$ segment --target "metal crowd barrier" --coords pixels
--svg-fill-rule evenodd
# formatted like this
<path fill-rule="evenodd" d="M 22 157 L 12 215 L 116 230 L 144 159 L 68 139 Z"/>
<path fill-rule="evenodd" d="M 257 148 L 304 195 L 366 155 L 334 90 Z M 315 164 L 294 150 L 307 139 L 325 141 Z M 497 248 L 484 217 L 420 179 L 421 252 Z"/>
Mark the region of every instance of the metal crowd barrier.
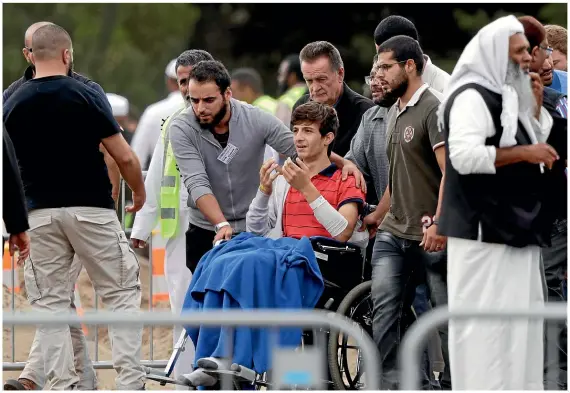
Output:
<path fill-rule="evenodd" d="M 16 362 L 15 355 L 15 328 L 13 324 L 10 328 L 11 332 L 11 353 L 10 362 L 3 362 L 3 370 L 8 371 L 16 371 L 23 370 L 26 364 L 25 361 Z M 149 330 L 149 358 L 142 361 L 143 365 L 153 368 L 162 368 L 166 367 L 168 360 L 154 360 L 154 327 L 152 324 Z M 117 205 L 117 213 L 123 229 L 126 233 L 130 235 L 130 229 L 125 228 L 126 187 L 124 179 L 121 176 L 120 183 L 119 203 Z M 113 369 L 112 361 L 103 361 L 99 360 L 99 333 L 98 326 L 91 326 L 95 329 L 94 338 L 95 351 L 93 365 L 95 369 Z M 16 272 L 20 271 L 16 264 L 16 260 L 12 257 L 11 280 L 11 301 L 10 308 L 11 312 L 15 312 L 15 293 L 14 288 L 20 284 L 16 280 Z M 152 312 L 154 308 L 152 300 L 154 293 L 152 274 L 152 252 L 149 252 L 149 306 L 148 310 Z M 95 311 L 99 311 L 99 296 L 94 296 L 94 307 Z M 147 243 L 150 251 L 152 249 L 152 235 Z M 145 179 L 148 171 L 143 171 L 143 176 Z M 8 273 L 4 270 L 4 274 Z"/>
<path fill-rule="evenodd" d="M 329 327 L 348 334 L 354 338 L 362 351 L 367 390 L 379 390 L 379 379 L 377 374 L 380 369 L 379 354 L 372 339 L 349 319 L 336 313 L 319 310 L 302 311 L 292 310 L 250 310 L 246 311 L 202 311 L 175 315 L 169 312 L 142 312 L 135 318 L 130 315 L 105 311 L 93 312 L 87 312 L 82 316 L 70 314 L 55 315 L 50 313 L 31 312 L 5 313 L 2 320 L 5 325 L 35 325 L 39 324 L 52 325 L 71 324 L 77 325 L 81 323 L 90 325 L 105 324 L 138 325 L 175 325 L 216 327 L 220 326 L 241 327 L 271 327 L 275 329 L 282 327 L 291 327 L 308 328 Z M 229 382 L 222 379 L 222 390 L 232 390 L 223 386 Z M 6 364 L 2 365 L 6 371 Z M 326 347 L 320 348 L 325 351 Z"/>
<path fill-rule="evenodd" d="M 536 307 L 525 310 L 473 310 L 450 311 L 445 307 L 437 307 L 425 313 L 411 326 L 404 336 L 399 353 L 399 362 L 401 389 L 406 391 L 415 390 L 420 390 L 420 365 L 422 353 L 429 335 L 433 330 L 452 319 L 456 320 L 477 319 L 493 320 L 500 319 L 548 319 L 563 320 L 567 319 L 567 303 L 555 304 L 550 303 L 542 307 Z"/>

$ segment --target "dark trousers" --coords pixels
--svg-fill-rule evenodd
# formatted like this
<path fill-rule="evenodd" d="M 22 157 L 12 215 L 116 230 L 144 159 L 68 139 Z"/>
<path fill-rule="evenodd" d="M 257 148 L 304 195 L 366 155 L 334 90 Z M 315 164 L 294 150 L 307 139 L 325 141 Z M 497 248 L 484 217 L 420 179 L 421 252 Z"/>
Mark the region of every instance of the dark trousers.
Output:
<path fill-rule="evenodd" d="M 547 320 L 545 323 L 545 342 L 544 347 L 545 351 L 544 378 L 546 390 L 567 390 L 567 329 L 565 321 Z M 543 248 L 542 252 L 548 296 L 547 297 L 547 302 L 567 302 L 564 292 L 565 276 L 567 272 L 567 219 L 555 221 L 551 238 L 552 246 L 547 248 Z"/>
<path fill-rule="evenodd" d="M 388 232 L 382 231 L 377 234 L 372 259 L 373 337 L 380 351 L 382 369 L 381 388 L 393 390 L 399 387 L 397 363 L 399 346 L 405 330 L 403 318 L 410 308 L 415 297 L 418 278 L 427 270 L 427 281 L 430 290 L 432 303 L 436 306 L 447 304 L 447 283 L 446 252 L 427 253 L 419 246 L 419 242 L 400 238 Z M 439 329 L 442 343 L 446 368 L 443 380 L 450 380 L 449 374 L 447 324 Z M 426 390 L 431 388 L 428 370 L 424 370 L 422 384 Z"/>
<path fill-rule="evenodd" d="M 215 232 L 204 229 L 191 224 L 185 234 L 186 238 L 186 265 L 193 274 L 200 260 L 207 252 L 213 248 L 213 241 L 215 236 Z"/>

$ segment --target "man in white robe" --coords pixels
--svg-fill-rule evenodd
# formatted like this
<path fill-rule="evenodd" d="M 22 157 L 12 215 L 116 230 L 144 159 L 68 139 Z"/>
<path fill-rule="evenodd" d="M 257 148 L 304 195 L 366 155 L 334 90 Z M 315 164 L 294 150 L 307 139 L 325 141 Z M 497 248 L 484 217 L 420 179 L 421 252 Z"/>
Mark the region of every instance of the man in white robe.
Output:
<path fill-rule="evenodd" d="M 502 310 L 524 309 L 544 303 L 540 263 L 540 246 L 548 242 L 550 230 L 540 195 L 544 174 L 558 158 L 556 151 L 545 143 L 552 126 L 552 118 L 542 106 L 542 83 L 538 75 L 529 72 L 531 57 L 522 24 L 512 15 L 498 19 L 482 28 L 466 47 L 453 72 L 438 114 L 441 130 L 445 132 L 448 146 L 442 213 L 439 224 L 439 233 L 448 236 L 448 297 L 450 311 L 471 308 Z M 449 347 L 451 372 L 454 390 L 543 390 L 543 321 L 512 320 L 486 321 L 473 319 L 466 321 L 451 321 L 449 325 Z"/>

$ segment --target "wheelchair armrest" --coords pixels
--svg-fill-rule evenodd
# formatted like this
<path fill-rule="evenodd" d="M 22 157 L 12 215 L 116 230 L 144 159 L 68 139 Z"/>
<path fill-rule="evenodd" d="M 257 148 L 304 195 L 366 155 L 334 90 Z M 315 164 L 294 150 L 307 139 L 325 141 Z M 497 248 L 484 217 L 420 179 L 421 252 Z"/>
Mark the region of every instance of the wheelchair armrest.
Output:
<path fill-rule="evenodd" d="M 309 238 L 314 247 L 318 248 L 324 252 L 331 250 L 335 251 L 352 252 L 361 252 L 361 248 L 353 243 L 347 242 L 341 242 L 335 239 L 321 236 L 314 236 Z"/>

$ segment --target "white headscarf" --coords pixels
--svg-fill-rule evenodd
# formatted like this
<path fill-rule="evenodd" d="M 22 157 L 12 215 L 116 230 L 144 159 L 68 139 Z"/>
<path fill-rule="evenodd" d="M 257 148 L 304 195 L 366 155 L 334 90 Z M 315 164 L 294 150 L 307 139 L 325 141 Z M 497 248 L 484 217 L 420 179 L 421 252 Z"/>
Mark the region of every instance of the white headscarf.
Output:
<path fill-rule="evenodd" d="M 496 20 L 482 28 L 466 46 L 454 69 L 445 93 L 445 98 L 439 108 L 438 114 L 440 130 L 443 130 L 443 115 L 449 97 L 460 87 L 471 83 L 475 83 L 497 94 L 501 94 L 503 107 L 501 115 L 501 124 L 503 128 L 503 133 L 500 142 L 500 147 L 507 147 L 516 145 L 515 135 L 518 127 L 518 96 L 514 88 L 505 84 L 507 75 L 507 69 L 509 61 L 509 38 L 513 35 L 519 33 L 525 34 L 523 26 L 514 16 L 510 15 Z"/>

